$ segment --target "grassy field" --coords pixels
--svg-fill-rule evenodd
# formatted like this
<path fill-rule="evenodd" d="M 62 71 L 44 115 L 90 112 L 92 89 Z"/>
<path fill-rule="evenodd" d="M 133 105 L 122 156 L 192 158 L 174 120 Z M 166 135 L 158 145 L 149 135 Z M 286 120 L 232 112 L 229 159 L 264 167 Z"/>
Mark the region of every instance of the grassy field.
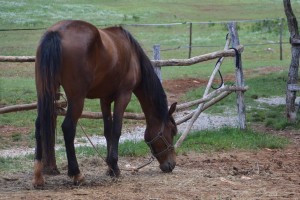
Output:
<path fill-rule="evenodd" d="M 99 26 L 113 25 L 117 24 L 148 23 L 166 23 L 190 21 L 218 21 L 229 20 L 252 19 L 260 19 L 285 17 L 282 6 L 282 0 L 254 0 L 250 2 L 246 0 L 220 0 L 212 3 L 210 0 L 194 1 L 196 0 L 160 0 L 154 1 L 148 0 L 144 1 L 134 0 L 122 1 L 112 0 L 90 0 L 86 1 L 80 0 L 56 0 L 44 2 L 37 0 L 27 0 L 19 1 L 1 0 L 1 20 L 0 25 L 1 29 L 20 28 L 42 28 L 47 27 L 59 20 L 66 19 L 82 19 L 93 23 Z M 300 14 L 299 8 L 300 4 L 299 0 L 292 0 L 296 16 Z"/>
<path fill-rule="evenodd" d="M 251 88 L 246 93 L 246 100 L 249 122 L 261 121 L 275 127 L 278 122 L 284 124 L 278 127 L 278 130 L 290 125 L 284 121 L 284 107 L 270 108 L 265 112 L 255 109 L 255 102 L 253 96 L 259 97 L 280 96 L 284 95 L 288 67 L 290 62 L 290 46 L 288 42 L 289 35 L 286 22 L 284 21 L 283 39 L 285 43 L 283 47 L 283 60 L 279 60 L 279 45 L 274 43 L 279 42 L 279 28 L 280 18 L 285 18 L 283 7 L 281 0 L 256 0 L 252 1 L 242 0 L 221 0 L 213 2 L 209 0 L 188 0 L 184 1 L 174 0 L 141 1 L 137 0 L 120 1 L 114 0 L 91 0 L 87 1 L 77 0 L 58 0 L 50 1 L 26 0 L 20 1 L 2 0 L 0 10 L 0 55 L 34 55 L 39 40 L 45 28 L 60 20 L 67 19 L 79 19 L 88 21 L 100 27 L 122 24 L 125 28 L 129 29 L 142 45 L 148 55 L 152 58 L 152 45 L 160 44 L 162 50 L 181 48 L 170 51 L 162 51 L 161 59 L 176 58 L 188 58 L 189 25 L 182 22 L 216 22 L 232 20 L 246 20 L 275 19 L 266 21 L 242 22 L 238 23 L 240 42 L 245 45 L 245 50 L 242 56 L 244 69 L 249 70 L 267 66 L 281 68 L 281 72 L 253 77 L 246 77 L 246 84 Z M 0 63 L 0 106 L 34 102 L 36 98 L 35 92 L 33 63 Z M 222 49 L 225 43 L 225 37 L 227 33 L 226 23 L 217 23 L 213 24 L 193 24 L 193 56 Z M 24 136 L 17 131 L 11 137 L 16 141 L 29 139 L 29 146 L 33 146 L 34 122 L 36 111 L 30 111 L 0 115 L 1 126 L 26 127 L 28 135 Z M 163 80 L 190 77 L 203 78 L 208 78 L 216 61 L 210 61 L 190 67 L 162 67 Z M 86 127 L 88 132 L 94 134 L 101 134 L 103 126 L 99 120 L 82 120 L 82 124 Z M 210 112 L 222 113 L 225 107 L 234 106 L 234 96 L 214 107 Z M 234 72 L 234 60 L 229 58 L 224 61 L 222 68 L 224 76 Z M 94 111 L 99 111 L 98 100 L 87 100 L 85 110 Z M 175 26 L 131 26 L 132 24 L 163 23 L 178 23 L 183 23 Z M 190 91 L 183 100 L 194 99 L 202 94 L 203 88 L 194 91 Z M 126 110 L 139 113 L 140 109 L 135 97 Z M 296 16 L 300 17 L 300 0 L 293 0 L 292 5 Z M 0 148 L 7 148 L 7 141 L 2 138 Z M 273 110 L 277 110 L 277 116 L 266 114 Z M 79 130 L 77 135 L 81 136 L 83 132 Z M 60 124 L 62 118 L 58 118 Z"/>

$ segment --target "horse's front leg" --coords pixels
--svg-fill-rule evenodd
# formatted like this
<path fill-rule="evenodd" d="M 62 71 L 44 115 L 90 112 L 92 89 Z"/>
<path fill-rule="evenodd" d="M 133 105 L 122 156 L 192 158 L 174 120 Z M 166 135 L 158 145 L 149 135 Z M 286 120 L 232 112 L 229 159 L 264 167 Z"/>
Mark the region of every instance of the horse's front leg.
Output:
<path fill-rule="evenodd" d="M 111 109 L 111 105 L 112 101 L 109 99 L 101 99 L 100 103 L 103 116 L 104 128 L 104 135 L 106 139 L 107 147 L 107 154 L 106 161 L 108 165 L 108 169 L 107 174 L 113 176 L 114 171 L 108 161 L 109 155 L 111 154 L 111 150 L 112 130 L 112 120 Z"/>
<path fill-rule="evenodd" d="M 119 97 L 115 100 L 113 118 L 111 132 L 108 137 L 108 144 L 107 142 L 108 148 L 108 154 L 106 160 L 107 163 L 109 167 L 108 171 L 108 175 L 118 177 L 120 174 L 120 170 L 118 166 L 118 150 L 119 140 L 121 135 L 122 125 L 123 116 L 126 108 L 129 102 L 131 97 L 131 93 L 125 93 L 127 94 L 122 93 L 124 94 L 117 96 Z"/>

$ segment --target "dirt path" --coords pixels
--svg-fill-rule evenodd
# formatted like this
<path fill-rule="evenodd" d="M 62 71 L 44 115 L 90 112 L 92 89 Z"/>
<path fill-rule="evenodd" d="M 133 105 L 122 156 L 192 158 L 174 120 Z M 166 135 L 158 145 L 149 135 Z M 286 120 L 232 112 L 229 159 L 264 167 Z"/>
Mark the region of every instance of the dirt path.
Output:
<path fill-rule="evenodd" d="M 264 149 L 257 151 L 249 151 L 235 150 L 227 152 L 201 153 L 191 153 L 178 156 L 177 161 L 177 165 L 173 172 L 169 174 L 162 173 L 158 167 L 158 163 L 154 162 L 150 165 L 136 173 L 123 170 L 144 163 L 148 158 L 128 158 L 121 157 L 119 163 L 122 169 L 122 174 L 120 179 L 112 179 L 105 175 L 106 167 L 105 163 L 98 157 L 84 159 L 79 161 L 80 167 L 86 178 L 86 182 L 80 186 L 74 186 L 71 179 L 66 176 L 66 165 L 59 166 L 61 174 L 56 176 L 46 176 L 46 184 L 44 188 L 37 190 L 31 186 L 32 172 L 30 171 L 19 173 L 4 174 L 0 175 L 0 199 L 89 199 L 162 199 L 269 199 L 299 199 L 300 195 L 300 133 L 297 131 L 281 131 L 277 132 L 260 126 L 255 127 L 260 131 L 275 134 L 290 138 L 291 143 L 286 149 Z"/>
<path fill-rule="evenodd" d="M 98 158 L 93 158 L 80 161 L 81 168 L 86 176 L 86 184 L 79 186 L 73 186 L 71 180 L 66 175 L 66 167 L 61 168 L 61 175 L 46 177 L 46 185 L 43 190 L 36 190 L 32 188 L 31 183 L 32 173 L 28 172 L 4 175 L 0 177 L 0 199 L 94 199 L 299 199 L 300 195 L 300 150 L 299 145 L 294 144 L 283 150 L 277 150 L 265 149 L 253 152 L 237 151 L 214 153 L 197 154 L 191 153 L 187 155 L 182 155 L 178 157 L 178 164 L 173 173 L 169 174 L 165 174 L 160 171 L 156 162 L 136 173 L 122 171 L 122 177 L 116 180 L 114 180 L 104 175 L 106 167 L 102 161 Z M 123 168 L 131 164 L 133 166 L 145 161 L 145 158 L 121 158 L 120 163 Z"/>

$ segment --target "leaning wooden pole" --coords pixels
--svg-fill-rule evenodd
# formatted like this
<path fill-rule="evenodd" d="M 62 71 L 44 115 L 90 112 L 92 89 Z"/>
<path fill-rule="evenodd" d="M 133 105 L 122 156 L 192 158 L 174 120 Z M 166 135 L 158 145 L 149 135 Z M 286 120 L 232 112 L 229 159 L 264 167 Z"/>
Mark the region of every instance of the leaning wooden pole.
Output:
<path fill-rule="evenodd" d="M 197 119 L 203 110 L 204 104 L 205 103 L 200 103 L 195 111 L 192 116 L 191 120 L 185 130 L 182 134 L 180 138 L 178 140 L 175 145 L 175 148 L 178 148 L 182 143 L 185 139 L 190 131 L 194 123 Z M 221 57 L 219 61 L 215 67 L 215 69 L 214 69 L 207 85 L 205 91 L 203 95 L 204 99 L 208 94 L 209 90 L 210 89 L 213 82 L 214 78 L 218 71 L 221 65 L 224 58 L 225 57 Z M 227 50 L 229 46 L 230 42 L 230 38 L 227 38 L 224 50 Z"/>
<path fill-rule="evenodd" d="M 296 18 L 293 12 L 290 0 L 283 0 L 284 8 L 287 19 L 290 34 L 291 52 L 291 57 L 292 55 L 289 71 L 287 83 L 286 96 L 286 115 L 288 120 L 292 122 L 295 122 L 297 118 L 297 114 L 295 102 L 296 96 L 297 88 L 299 89 L 299 87 L 297 87 L 298 76 L 299 67 L 300 47 L 300 38 L 297 19 Z"/>
<path fill-rule="evenodd" d="M 246 112 L 244 100 L 244 91 L 238 91 L 236 92 L 237 96 L 237 108 L 238 116 L 239 128 L 242 129 L 246 129 Z M 240 53 L 236 52 L 237 53 L 236 58 L 236 68 L 235 72 L 236 80 L 236 86 L 239 87 L 243 87 L 245 86 L 244 81 L 243 69 L 242 65 L 242 61 Z M 231 22 L 229 23 L 228 24 L 228 28 L 232 42 L 232 48 L 236 48 L 235 49 L 240 45 L 236 24 L 236 22 Z"/>

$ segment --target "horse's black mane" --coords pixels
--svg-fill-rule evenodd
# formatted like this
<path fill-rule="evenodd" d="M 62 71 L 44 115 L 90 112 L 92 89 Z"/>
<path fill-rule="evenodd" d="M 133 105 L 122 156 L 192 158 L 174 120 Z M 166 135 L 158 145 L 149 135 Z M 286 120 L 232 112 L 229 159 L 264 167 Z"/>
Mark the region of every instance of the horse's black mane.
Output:
<path fill-rule="evenodd" d="M 126 30 L 121 27 L 120 27 L 123 33 L 134 47 L 136 51 L 139 58 L 141 68 L 142 78 L 142 83 L 141 83 L 146 96 L 151 99 L 153 103 L 156 110 L 157 116 L 160 120 L 165 121 L 168 119 L 168 107 L 167 98 L 160 81 L 154 70 L 154 69 L 150 60 L 143 50 L 142 48 L 135 38 Z"/>

